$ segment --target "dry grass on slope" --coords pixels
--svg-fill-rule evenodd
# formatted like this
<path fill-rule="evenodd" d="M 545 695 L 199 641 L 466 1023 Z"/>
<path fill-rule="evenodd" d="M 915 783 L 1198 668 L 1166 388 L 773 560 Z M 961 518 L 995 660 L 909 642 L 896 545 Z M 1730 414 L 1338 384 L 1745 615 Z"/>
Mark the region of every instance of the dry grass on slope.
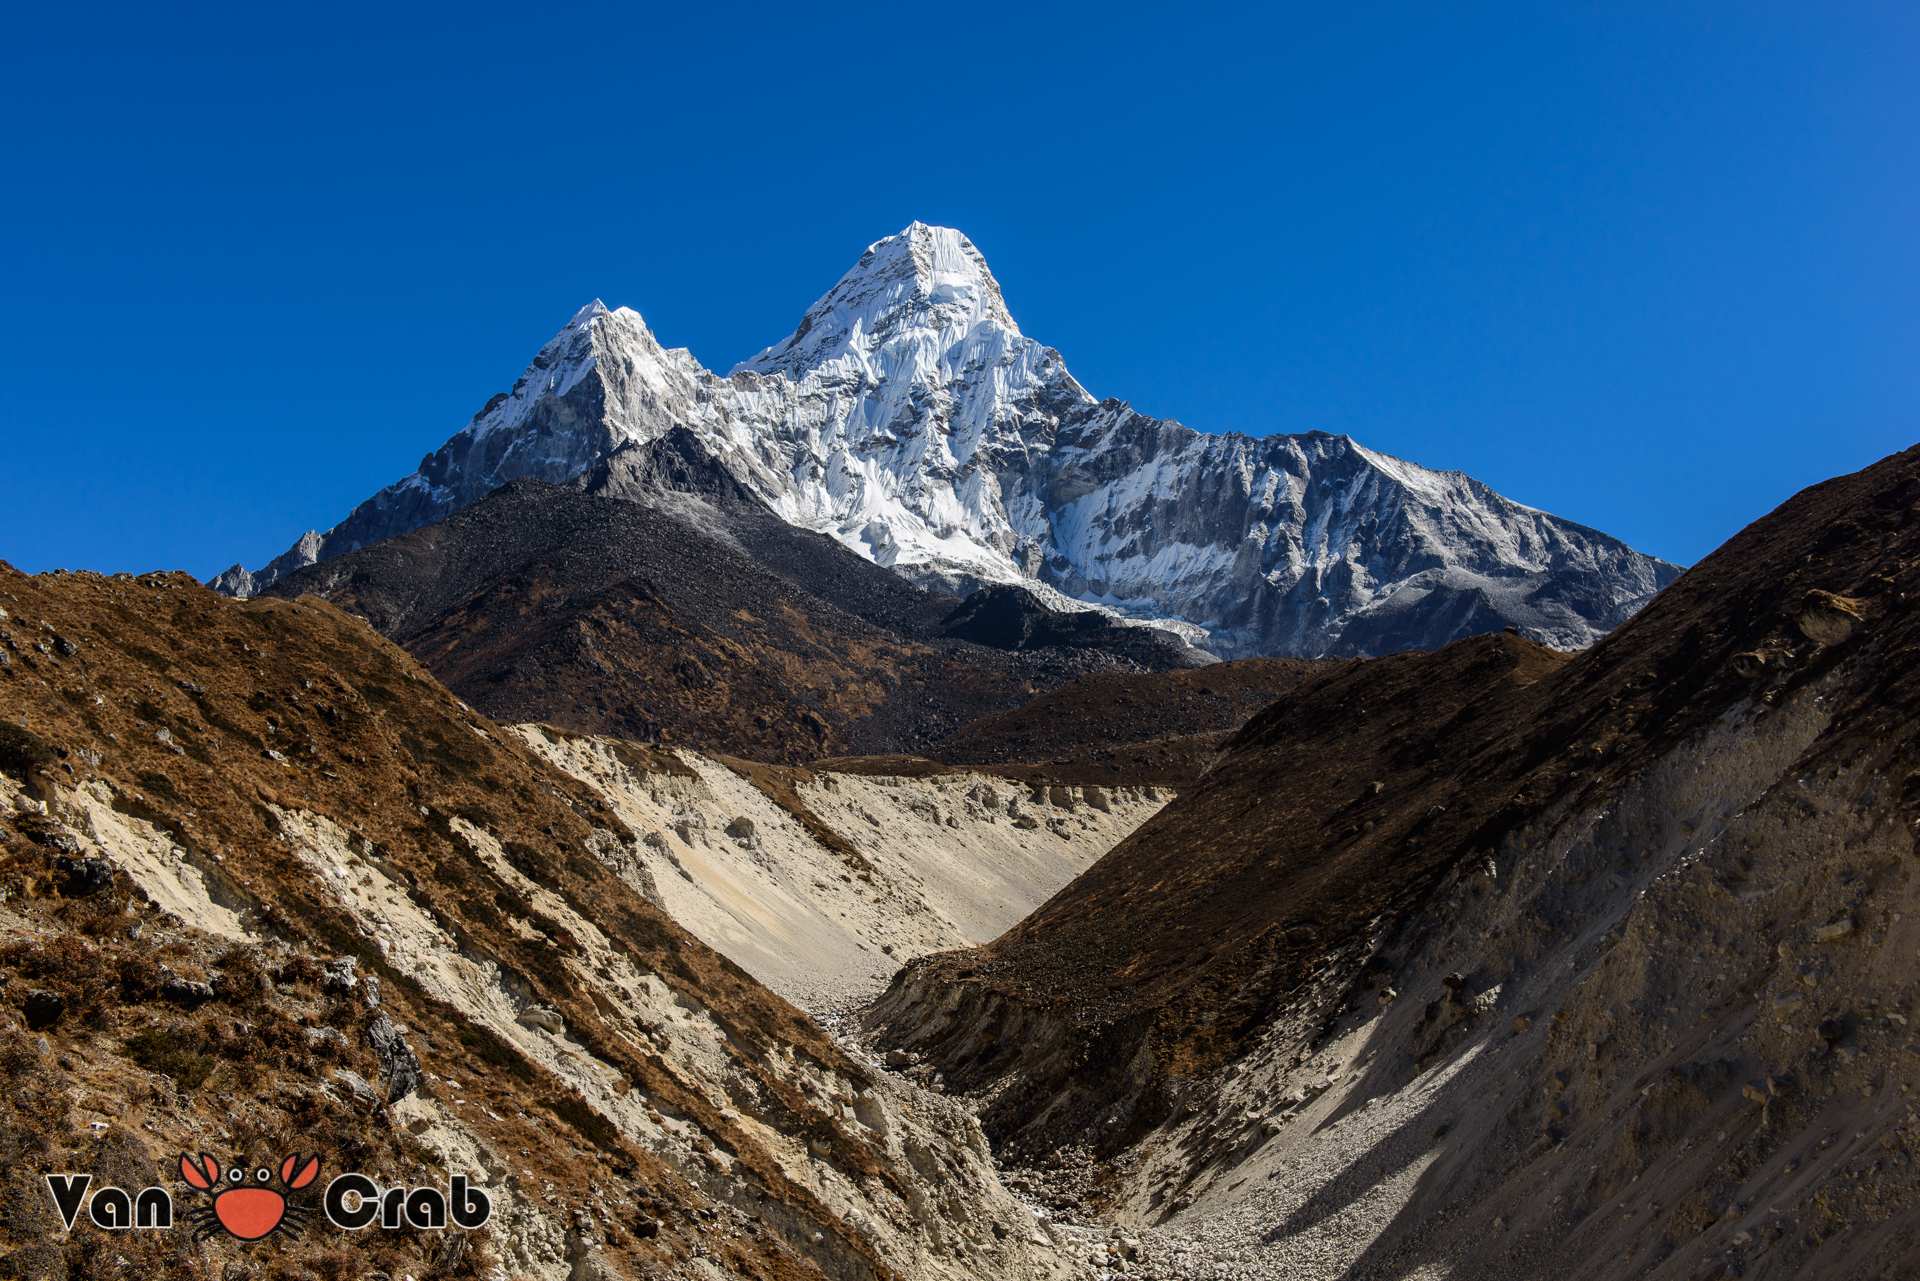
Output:
<path fill-rule="evenodd" d="M 335 1064 L 378 1075 L 358 1036 L 368 1008 L 324 989 L 275 940 L 320 957 L 349 954 L 381 981 L 382 1009 L 410 1028 L 429 1075 L 460 1082 L 490 1109 L 474 1131 L 500 1152 L 522 1152 L 517 1178 L 628 1207 L 592 1227 L 591 1239 L 633 1273 L 670 1268 L 697 1246 L 744 1276 L 797 1276 L 801 1258 L 770 1231 L 718 1232 L 698 1214 L 703 1195 L 600 1118 L 567 1084 L 422 988 L 297 855 L 281 828 L 295 813 L 334 823 L 420 912 L 528 999 L 561 1013 L 574 1048 L 702 1133 L 768 1198 L 842 1241 L 848 1265 L 885 1275 L 870 1247 L 786 1175 L 752 1131 L 694 1087 L 651 1038 L 591 1000 L 568 929 L 530 904 L 534 895 L 593 925 L 636 970 L 654 975 L 721 1026 L 732 1067 L 777 1131 L 829 1141 L 850 1176 L 892 1181 L 896 1171 L 775 1068 L 777 1046 L 850 1080 L 862 1075 L 811 1022 L 676 926 L 593 855 L 632 839 L 592 793 L 462 706 L 405 653 L 350 616 L 316 599 L 230 602 L 184 576 L 25 575 L 0 567 L 0 765 L 60 813 L 87 794 L 180 852 L 256 943 L 238 948 L 147 906 L 122 871 L 84 895 L 69 883 L 58 826 L 26 809 L 4 815 L 7 921 L 0 994 L 21 1024 L 42 1020 L 22 1004 L 43 991 L 59 1006 L 43 1036 L 8 1038 L 10 1141 L 20 1149 L 8 1196 L 45 1202 L 39 1171 L 88 1168 L 100 1155 L 60 1093 L 75 1081 L 100 1093 L 112 1142 L 133 1150 L 122 1131 L 141 1126 L 148 1158 L 165 1158 L 190 1141 L 261 1158 L 287 1144 L 329 1147 L 330 1163 L 413 1177 L 434 1158 L 322 1088 Z M 255 1249 L 255 1265 L 276 1276 L 430 1272 L 431 1240 L 394 1233 L 344 1236 L 333 1259 L 311 1240 Z M 236 1246 L 197 1254 L 181 1231 L 141 1238 L 139 1264 L 169 1275 L 211 1275 Z M 68 1276 L 116 1275 L 131 1238 L 107 1248 L 83 1225 L 64 1246 Z M 48 1249 L 42 1223 L 24 1210 L 4 1220 L 14 1249 Z M 477 830 L 498 841 L 516 876 L 492 865 L 462 833 Z M 209 1000 L 170 998 L 166 970 L 181 982 L 210 982 Z M 306 1028 L 332 1025 L 346 1041 L 308 1043 Z M 657 1238 L 635 1233 L 652 1214 L 668 1221 Z"/>

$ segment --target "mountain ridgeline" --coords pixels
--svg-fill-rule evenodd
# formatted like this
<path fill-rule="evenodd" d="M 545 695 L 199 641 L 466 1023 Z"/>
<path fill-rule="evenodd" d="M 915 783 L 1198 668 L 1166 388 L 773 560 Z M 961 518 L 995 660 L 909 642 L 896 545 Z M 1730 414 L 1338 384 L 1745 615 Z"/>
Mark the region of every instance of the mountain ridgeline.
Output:
<path fill-rule="evenodd" d="M 1608 536 L 1507 500 L 1462 473 L 1433 471 L 1368 450 L 1344 435 L 1208 435 L 1091 395 L 1072 377 L 1059 353 L 1021 335 L 979 250 L 957 231 L 917 224 L 872 246 L 785 340 L 720 376 L 683 349 L 662 349 L 637 312 L 589 304 L 540 352 L 519 380 L 405 478 L 371 497 L 325 534 L 311 533 L 258 572 L 235 566 L 211 583 L 227 595 L 253 596 L 299 569 L 435 523 L 517 478 L 567 485 L 677 431 L 697 440 L 737 487 L 795 527 L 824 535 L 913 583 L 956 596 L 990 585 L 1022 586 L 1054 609 L 1095 609 L 1164 626 L 1218 657 L 1352 655 L 1423 649 L 1509 626 L 1556 649 L 1584 648 L 1626 619 L 1679 571 Z M 675 476 L 656 472 L 645 491 L 672 492 Z"/>

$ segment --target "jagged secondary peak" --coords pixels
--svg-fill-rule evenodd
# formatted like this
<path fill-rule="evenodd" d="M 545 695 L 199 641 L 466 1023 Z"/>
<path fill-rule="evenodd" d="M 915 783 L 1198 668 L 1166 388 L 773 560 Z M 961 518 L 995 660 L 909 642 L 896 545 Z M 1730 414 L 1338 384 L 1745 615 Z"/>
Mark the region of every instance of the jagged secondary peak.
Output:
<path fill-rule="evenodd" d="M 734 372 L 783 373 L 796 378 L 850 346 L 869 352 L 910 329 L 957 338 L 986 323 L 1017 339 L 1020 331 L 1005 307 L 999 286 L 980 251 L 958 230 L 915 222 L 898 234 L 873 243 L 836 286 L 808 309 L 792 336 L 735 367 Z"/>
<path fill-rule="evenodd" d="M 1048 522 L 1035 530 L 1039 575 L 1074 599 L 1202 623 L 1215 653 L 1232 658 L 1273 653 L 1316 656 L 1437 648 L 1452 639 L 1517 626 L 1534 639 L 1565 649 L 1584 647 L 1626 618 L 1679 571 L 1602 534 L 1508 500 L 1462 473 L 1436 471 L 1363 448 L 1346 436 L 1315 432 L 1258 439 L 1234 433 L 1206 435 L 1108 400 L 1063 425 L 1041 480 Z"/>
<path fill-rule="evenodd" d="M 684 349 L 664 350 L 634 309 L 611 309 L 597 298 L 582 308 L 541 349 L 510 390 L 494 394 L 462 429 L 422 461 L 414 473 L 377 492 L 326 533 L 310 532 L 263 569 L 250 573 L 238 564 L 210 582 L 215 591 L 243 597 L 255 595 L 292 571 L 440 520 L 513 480 L 529 477 L 561 485 L 591 470 L 624 445 L 655 440 L 680 425 L 712 426 L 715 410 L 702 391 L 713 378 Z M 717 453 L 737 452 L 716 441 Z"/>

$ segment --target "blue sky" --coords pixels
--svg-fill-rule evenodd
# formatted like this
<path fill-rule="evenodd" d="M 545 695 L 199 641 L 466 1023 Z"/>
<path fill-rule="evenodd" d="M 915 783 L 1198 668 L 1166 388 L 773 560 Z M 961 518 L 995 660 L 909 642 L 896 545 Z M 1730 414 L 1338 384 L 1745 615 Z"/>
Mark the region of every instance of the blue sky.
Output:
<path fill-rule="evenodd" d="M 1255 6 L 233 6 L 14 6 L 0 51 L 0 132 L 8 181 L 0 222 L 0 556 L 27 570 L 255 567 L 401 474 L 452 433 L 588 298 L 640 309 L 661 338 L 721 370 L 780 338 L 871 242 L 917 219 L 960 227 L 984 250 L 1024 331 L 1058 349 L 1088 389 L 1204 430 L 1340 432 L 1690 563 L 1797 489 L 1920 440 L 1920 7 L 1893 4 L 1665 3 Z"/>

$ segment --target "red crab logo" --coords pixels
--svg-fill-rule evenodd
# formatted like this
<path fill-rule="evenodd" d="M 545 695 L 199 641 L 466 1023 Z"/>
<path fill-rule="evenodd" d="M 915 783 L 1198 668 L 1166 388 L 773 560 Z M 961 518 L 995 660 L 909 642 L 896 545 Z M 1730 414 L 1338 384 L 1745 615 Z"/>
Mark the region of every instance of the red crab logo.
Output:
<path fill-rule="evenodd" d="M 189 1216 L 195 1224 L 195 1239 L 204 1239 L 223 1229 L 242 1241 L 257 1241 L 284 1227 L 303 1228 L 311 1209 L 288 1206 L 284 1193 L 268 1186 L 274 1174 L 266 1165 L 253 1170 L 250 1182 L 247 1169 L 238 1163 L 224 1173 L 229 1186 Z M 216 1159 L 203 1154 L 197 1159 L 184 1153 L 179 1161 L 183 1179 L 194 1188 L 209 1194 L 222 1177 L 222 1167 Z M 311 1184 L 319 1174 L 320 1158 L 292 1156 L 280 1164 L 279 1181 L 289 1190 L 299 1190 Z"/>

